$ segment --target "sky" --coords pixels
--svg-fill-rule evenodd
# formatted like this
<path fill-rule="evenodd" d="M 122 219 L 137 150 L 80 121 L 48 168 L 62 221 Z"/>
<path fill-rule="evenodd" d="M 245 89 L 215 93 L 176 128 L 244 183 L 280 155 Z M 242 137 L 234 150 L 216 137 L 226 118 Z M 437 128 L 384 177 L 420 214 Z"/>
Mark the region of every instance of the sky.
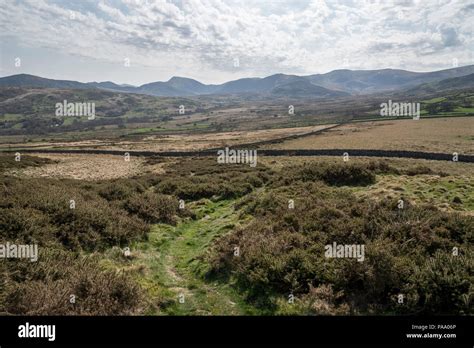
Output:
<path fill-rule="evenodd" d="M 338 69 L 372 69 L 393 68 L 417 71 L 430 71 L 474 64 L 474 0 L 231 0 L 0 0 L 0 76 L 26 73 L 49 78 L 82 81 L 112 81 L 117 83 L 137 85 L 157 81 L 165 81 L 174 76 L 194 78 L 204 83 L 220 83 L 243 77 L 262 77 L 277 73 L 304 75 L 323 73 Z"/>

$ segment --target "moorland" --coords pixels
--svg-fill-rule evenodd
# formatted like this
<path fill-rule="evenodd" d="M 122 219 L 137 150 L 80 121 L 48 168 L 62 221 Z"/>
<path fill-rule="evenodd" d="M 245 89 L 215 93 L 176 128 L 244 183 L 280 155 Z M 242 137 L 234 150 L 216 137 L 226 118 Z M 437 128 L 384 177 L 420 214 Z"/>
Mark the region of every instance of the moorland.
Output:
<path fill-rule="evenodd" d="M 216 155 L 161 156 L 160 151 L 197 151 L 239 146 L 258 151 L 264 149 L 346 149 L 407 150 L 472 156 L 474 135 L 474 75 L 464 66 L 464 75 L 442 72 L 425 76 L 388 71 L 397 78 L 377 80 L 368 73 L 352 73 L 358 84 L 340 78 L 342 73 L 300 78 L 274 77 L 270 80 L 235 81 L 217 92 L 201 85 L 199 94 L 181 79 L 136 89 L 109 84 L 92 86 L 21 77 L 0 79 L 0 243 L 39 244 L 39 261 L 5 259 L 0 262 L 0 314 L 65 315 L 310 315 L 473 314 L 474 163 L 421 159 L 349 156 L 258 156 L 258 165 L 218 163 Z M 420 102 L 421 118 L 380 116 L 380 104 L 392 100 Z M 54 105 L 64 101 L 95 103 L 96 118 L 55 116 Z M 349 258 L 325 258 L 326 244 L 365 245 L 364 262 Z M 96 154 L 87 151 L 99 149 L 124 152 Z M 155 152 L 148 156 L 133 155 L 140 150 Z"/>

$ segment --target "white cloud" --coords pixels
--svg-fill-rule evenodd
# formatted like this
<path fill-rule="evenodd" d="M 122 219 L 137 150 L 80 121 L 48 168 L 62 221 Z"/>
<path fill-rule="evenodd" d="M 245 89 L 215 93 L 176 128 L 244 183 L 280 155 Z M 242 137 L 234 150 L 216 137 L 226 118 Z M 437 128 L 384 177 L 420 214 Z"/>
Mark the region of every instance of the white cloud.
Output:
<path fill-rule="evenodd" d="M 328 71 L 339 68 L 381 68 L 388 67 L 427 70 L 449 67 L 453 58 L 458 59 L 460 65 L 472 64 L 474 7 L 463 1 L 381 1 L 377 0 L 355 1 L 346 0 L 332 1 L 319 0 L 281 1 L 275 2 L 252 0 L 245 1 L 203 0 L 169 1 L 135 0 L 83 2 L 80 9 L 74 1 L 25 0 L 21 1 L 5 0 L 0 10 L 0 39 L 11 38 L 32 49 L 45 47 L 67 55 L 84 57 L 93 61 L 106 62 L 116 67 L 122 66 L 125 58 L 129 58 L 134 66 L 155 69 L 162 75 L 184 75 L 217 82 L 230 78 L 256 75 L 261 76 L 279 72 L 306 74 Z M 240 65 L 237 69 L 233 63 L 235 58 L 239 59 Z"/>

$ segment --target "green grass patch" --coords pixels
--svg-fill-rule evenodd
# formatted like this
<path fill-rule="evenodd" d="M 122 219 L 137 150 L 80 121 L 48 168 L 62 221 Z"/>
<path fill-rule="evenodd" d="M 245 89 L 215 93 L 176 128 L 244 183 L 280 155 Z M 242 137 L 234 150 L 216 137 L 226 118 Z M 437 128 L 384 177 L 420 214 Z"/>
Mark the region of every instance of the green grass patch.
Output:
<path fill-rule="evenodd" d="M 22 119 L 25 116 L 21 114 L 17 114 L 5 113 L 7 114 L 0 115 L 0 120 L 3 121 L 14 121 Z"/>
<path fill-rule="evenodd" d="M 429 100 L 424 100 L 421 102 L 425 103 L 429 103 L 427 104 L 441 102 L 447 99 L 445 98 L 447 97 L 436 97 L 438 98 L 427 99 Z"/>

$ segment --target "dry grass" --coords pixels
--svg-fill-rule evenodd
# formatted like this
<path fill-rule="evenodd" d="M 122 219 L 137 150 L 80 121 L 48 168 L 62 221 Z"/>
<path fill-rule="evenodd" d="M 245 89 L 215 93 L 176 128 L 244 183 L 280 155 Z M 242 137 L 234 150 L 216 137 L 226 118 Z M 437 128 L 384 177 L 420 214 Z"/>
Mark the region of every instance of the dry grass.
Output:
<path fill-rule="evenodd" d="M 251 131 L 242 131 L 226 132 L 207 134 L 178 135 L 158 136 L 152 136 L 145 138 L 143 142 L 136 142 L 125 144 L 121 143 L 113 146 L 107 146 L 106 149 L 117 149 L 124 148 L 136 150 L 161 151 L 177 151 L 200 150 L 212 148 L 217 148 L 229 146 L 234 146 L 240 144 L 271 140 L 294 135 L 298 135 L 312 132 L 329 127 L 330 125 L 324 125 L 320 126 L 272 129 Z"/>
<path fill-rule="evenodd" d="M 450 212 L 455 211 L 462 212 L 468 215 L 474 215 L 474 198 L 471 196 L 474 189 L 471 178 L 464 176 L 455 176 L 441 177 L 438 175 L 398 176 L 388 175 L 378 177 L 377 182 L 364 190 L 358 190 L 357 195 L 361 197 L 370 197 L 378 200 L 387 199 L 402 199 L 416 205 L 429 203 L 441 210 Z"/>
<path fill-rule="evenodd" d="M 33 154 L 42 158 L 47 158 L 56 161 L 56 163 L 44 165 L 39 167 L 30 167 L 23 169 L 13 170 L 9 173 L 17 176 L 36 177 L 63 178 L 69 178 L 83 180 L 94 180 L 113 179 L 132 176 L 148 172 L 159 174 L 164 172 L 163 168 L 164 162 L 147 166 L 145 158 L 135 157 L 131 157 L 129 161 L 125 161 L 124 156 L 104 155 L 78 154 Z"/>
<path fill-rule="evenodd" d="M 446 153 L 474 154 L 474 117 L 464 117 L 454 118 L 408 120 L 369 122 L 348 124 L 326 132 L 322 134 L 291 140 L 271 146 L 272 148 L 287 149 L 331 149 L 335 148 L 346 149 L 378 149 L 424 151 Z"/>
<path fill-rule="evenodd" d="M 318 126 L 270 129 L 251 131 L 241 131 L 195 134 L 184 134 L 162 135 L 159 134 L 147 136 L 142 139 L 121 141 L 105 140 L 89 140 L 65 142 L 41 142 L 17 144 L 1 144 L 4 148 L 13 147 L 46 149 L 51 148 L 86 149 L 99 148 L 97 149 L 148 151 L 182 151 L 199 150 L 229 146 L 275 139 L 295 135 L 308 133 L 329 127 L 330 125 L 320 125 Z"/>

